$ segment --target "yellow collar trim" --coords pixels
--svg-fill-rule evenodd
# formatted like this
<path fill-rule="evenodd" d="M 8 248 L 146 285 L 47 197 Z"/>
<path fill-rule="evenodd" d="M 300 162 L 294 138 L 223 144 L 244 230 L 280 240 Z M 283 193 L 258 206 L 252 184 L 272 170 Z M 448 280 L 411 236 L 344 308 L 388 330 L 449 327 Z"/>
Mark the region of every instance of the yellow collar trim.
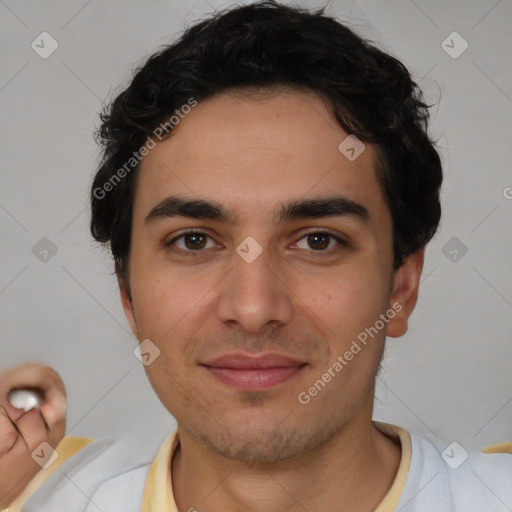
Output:
<path fill-rule="evenodd" d="M 168 436 L 161 446 L 150 468 L 146 481 L 140 512 L 178 512 L 172 490 L 171 469 L 171 461 L 179 442 L 179 433 L 177 428 L 173 433 Z M 385 423 L 374 421 L 375 426 L 384 433 L 400 440 L 402 448 L 401 460 L 398 471 L 392 486 L 378 507 L 374 512 L 390 512 L 394 511 L 399 501 L 409 470 L 411 458 L 411 443 L 409 433 L 397 426 Z"/>
<path fill-rule="evenodd" d="M 376 512 L 391 512 L 395 511 L 400 499 L 405 483 L 409 471 L 412 453 L 411 442 L 409 433 L 403 429 L 397 426 L 377 421 L 373 421 L 374 425 L 385 434 L 400 440 L 402 452 L 399 467 L 393 483 L 390 489 L 375 511 Z"/>
<path fill-rule="evenodd" d="M 173 433 L 168 436 L 161 446 L 151 466 L 147 477 L 140 512 L 179 512 L 175 502 L 172 489 L 171 470 L 171 464 L 172 458 L 179 443 L 179 433 L 177 428 Z"/>

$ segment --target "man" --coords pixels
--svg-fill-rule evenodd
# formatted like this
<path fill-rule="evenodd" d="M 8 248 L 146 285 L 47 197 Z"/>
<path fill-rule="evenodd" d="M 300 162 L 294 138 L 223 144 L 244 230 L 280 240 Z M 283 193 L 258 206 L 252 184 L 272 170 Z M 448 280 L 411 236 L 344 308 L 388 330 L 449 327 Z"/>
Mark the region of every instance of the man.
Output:
<path fill-rule="evenodd" d="M 131 469 L 118 459 L 119 451 L 99 440 L 82 444 L 27 501 L 22 510 L 187 511 L 392 511 L 508 510 L 512 505 L 512 457 L 507 454 L 474 454 L 455 471 L 442 460 L 437 443 L 392 425 L 372 421 L 375 381 L 387 337 L 402 337 L 417 300 L 424 248 L 436 231 L 440 216 L 439 194 L 442 178 L 441 161 L 427 134 L 428 112 L 419 90 L 403 65 L 320 12 L 310 13 L 269 1 L 223 12 L 190 28 L 177 42 L 153 55 L 103 115 L 99 136 L 104 155 L 91 190 L 91 232 L 97 241 L 111 245 L 124 311 L 140 346 L 146 372 L 156 394 L 179 424 L 151 463 Z M 67 493 L 77 485 L 84 497 L 72 501 Z M 78 486 L 74 474 L 83 475 Z"/>

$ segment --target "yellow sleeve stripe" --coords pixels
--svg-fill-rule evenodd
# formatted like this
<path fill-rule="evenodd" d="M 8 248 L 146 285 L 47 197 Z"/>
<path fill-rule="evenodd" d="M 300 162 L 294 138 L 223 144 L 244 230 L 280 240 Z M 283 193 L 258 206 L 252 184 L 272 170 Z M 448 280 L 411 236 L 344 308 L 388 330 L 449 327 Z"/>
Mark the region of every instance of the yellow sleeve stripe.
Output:
<path fill-rule="evenodd" d="M 487 447 L 483 449 L 482 450 L 483 453 L 505 453 L 512 454 L 512 442 L 504 442 L 502 443 L 494 444 Z"/>
<path fill-rule="evenodd" d="M 52 474 L 56 472 L 58 468 L 74 455 L 94 440 L 93 438 L 76 437 L 72 436 L 66 436 L 59 444 L 56 448 L 58 457 L 48 468 L 40 470 L 29 483 L 23 491 L 11 504 L 8 508 L 1 512 L 22 512 L 22 507 L 28 499 Z"/>

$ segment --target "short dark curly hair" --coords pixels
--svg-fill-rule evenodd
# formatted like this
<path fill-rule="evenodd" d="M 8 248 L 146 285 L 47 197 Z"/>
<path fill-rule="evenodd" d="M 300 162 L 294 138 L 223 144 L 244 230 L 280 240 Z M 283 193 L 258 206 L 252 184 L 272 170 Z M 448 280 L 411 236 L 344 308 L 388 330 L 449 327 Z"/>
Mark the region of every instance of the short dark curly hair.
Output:
<path fill-rule="evenodd" d="M 93 182 L 90 196 L 92 213 L 90 227 L 94 240 L 110 246 L 119 283 L 130 293 L 128 274 L 133 204 L 138 164 L 129 172 L 120 173 L 123 167 L 159 125 L 167 120 L 170 115 L 193 98 L 198 101 L 221 92 L 249 89 L 278 89 L 283 86 L 313 92 L 327 100 L 337 121 L 345 131 L 375 145 L 379 161 L 377 176 L 391 214 L 393 229 L 394 270 L 398 269 L 407 257 L 425 246 L 436 232 L 441 212 L 439 196 L 442 179 L 442 168 L 439 156 L 427 133 L 430 106 L 424 103 L 422 92 L 403 64 L 324 12 L 325 7 L 314 11 L 286 6 L 270 0 L 224 10 L 189 27 L 177 41 L 160 49 L 136 70 L 131 84 L 99 115 L 102 123 L 96 134 L 96 140 L 102 147 L 101 161 Z"/>

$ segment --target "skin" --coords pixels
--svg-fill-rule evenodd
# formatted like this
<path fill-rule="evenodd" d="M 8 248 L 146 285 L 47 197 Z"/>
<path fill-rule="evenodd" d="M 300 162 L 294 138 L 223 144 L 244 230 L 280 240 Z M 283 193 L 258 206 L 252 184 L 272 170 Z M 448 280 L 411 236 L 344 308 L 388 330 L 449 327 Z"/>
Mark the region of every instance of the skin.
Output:
<path fill-rule="evenodd" d="M 376 176 L 376 151 L 369 143 L 357 160 L 349 161 L 337 148 L 347 135 L 336 122 L 325 102 L 312 93 L 282 90 L 269 95 L 223 93 L 200 102 L 175 128 L 171 137 L 159 143 L 142 161 L 135 194 L 130 255 L 129 282 L 132 300 L 121 280 L 121 300 L 132 329 L 139 341 L 150 339 L 162 353 L 145 369 L 156 394 L 178 423 L 181 443 L 172 461 L 172 487 L 179 510 L 275 512 L 307 510 L 373 511 L 391 487 L 399 465 L 402 448 L 372 425 L 374 384 L 386 337 L 403 336 L 416 301 L 423 262 L 423 250 L 409 257 L 396 273 L 392 267 L 392 221 Z M 297 376 L 265 391 L 240 392 L 215 379 L 200 363 L 234 350 L 258 352 L 275 351 L 309 363 Z M 366 207 L 370 213 L 367 223 L 349 216 L 296 220 L 275 224 L 270 213 L 284 201 L 334 195 L 342 195 Z M 215 200 L 238 215 L 239 225 L 233 226 L 216 221 L 174 217 L 145 222 L 146 216 L 159 202 L 172 195 Z M 308 390 L 361 333 L 397 302 L 402 309 L 306 406 L 297 400 L 298 393 Z M 264 249 L 250 265 L 236 253 L 237 246 L 249 235 Z M 207 234 L 200 253 L 186 237 L 165 246 L 189 227 Z M 312 231 L 337 235 L 349 242 L 347 247 L 328 237 L 321 252 L 305 235 Z"/>
<path fill-rule="evenodd" d="M 45 442 L 56 448 L 64 436 L 66 424 L 66 392 L 64 384 L 56 371 L 49 367 L 39 364 L 25 364 L 0 373 L 0 508 L 5 508 L 16 498 L 20 495 L 29 482 L 42 468 L 32 459 L 32 453 L 41 443 Z M 12 406 L 8 399 L 9 392 L 13 389 L 22 389 L 25 388 L 39 388 L 44 398 L 44 403 L 40 409 L 33 409 L 27 412 Z"/>

